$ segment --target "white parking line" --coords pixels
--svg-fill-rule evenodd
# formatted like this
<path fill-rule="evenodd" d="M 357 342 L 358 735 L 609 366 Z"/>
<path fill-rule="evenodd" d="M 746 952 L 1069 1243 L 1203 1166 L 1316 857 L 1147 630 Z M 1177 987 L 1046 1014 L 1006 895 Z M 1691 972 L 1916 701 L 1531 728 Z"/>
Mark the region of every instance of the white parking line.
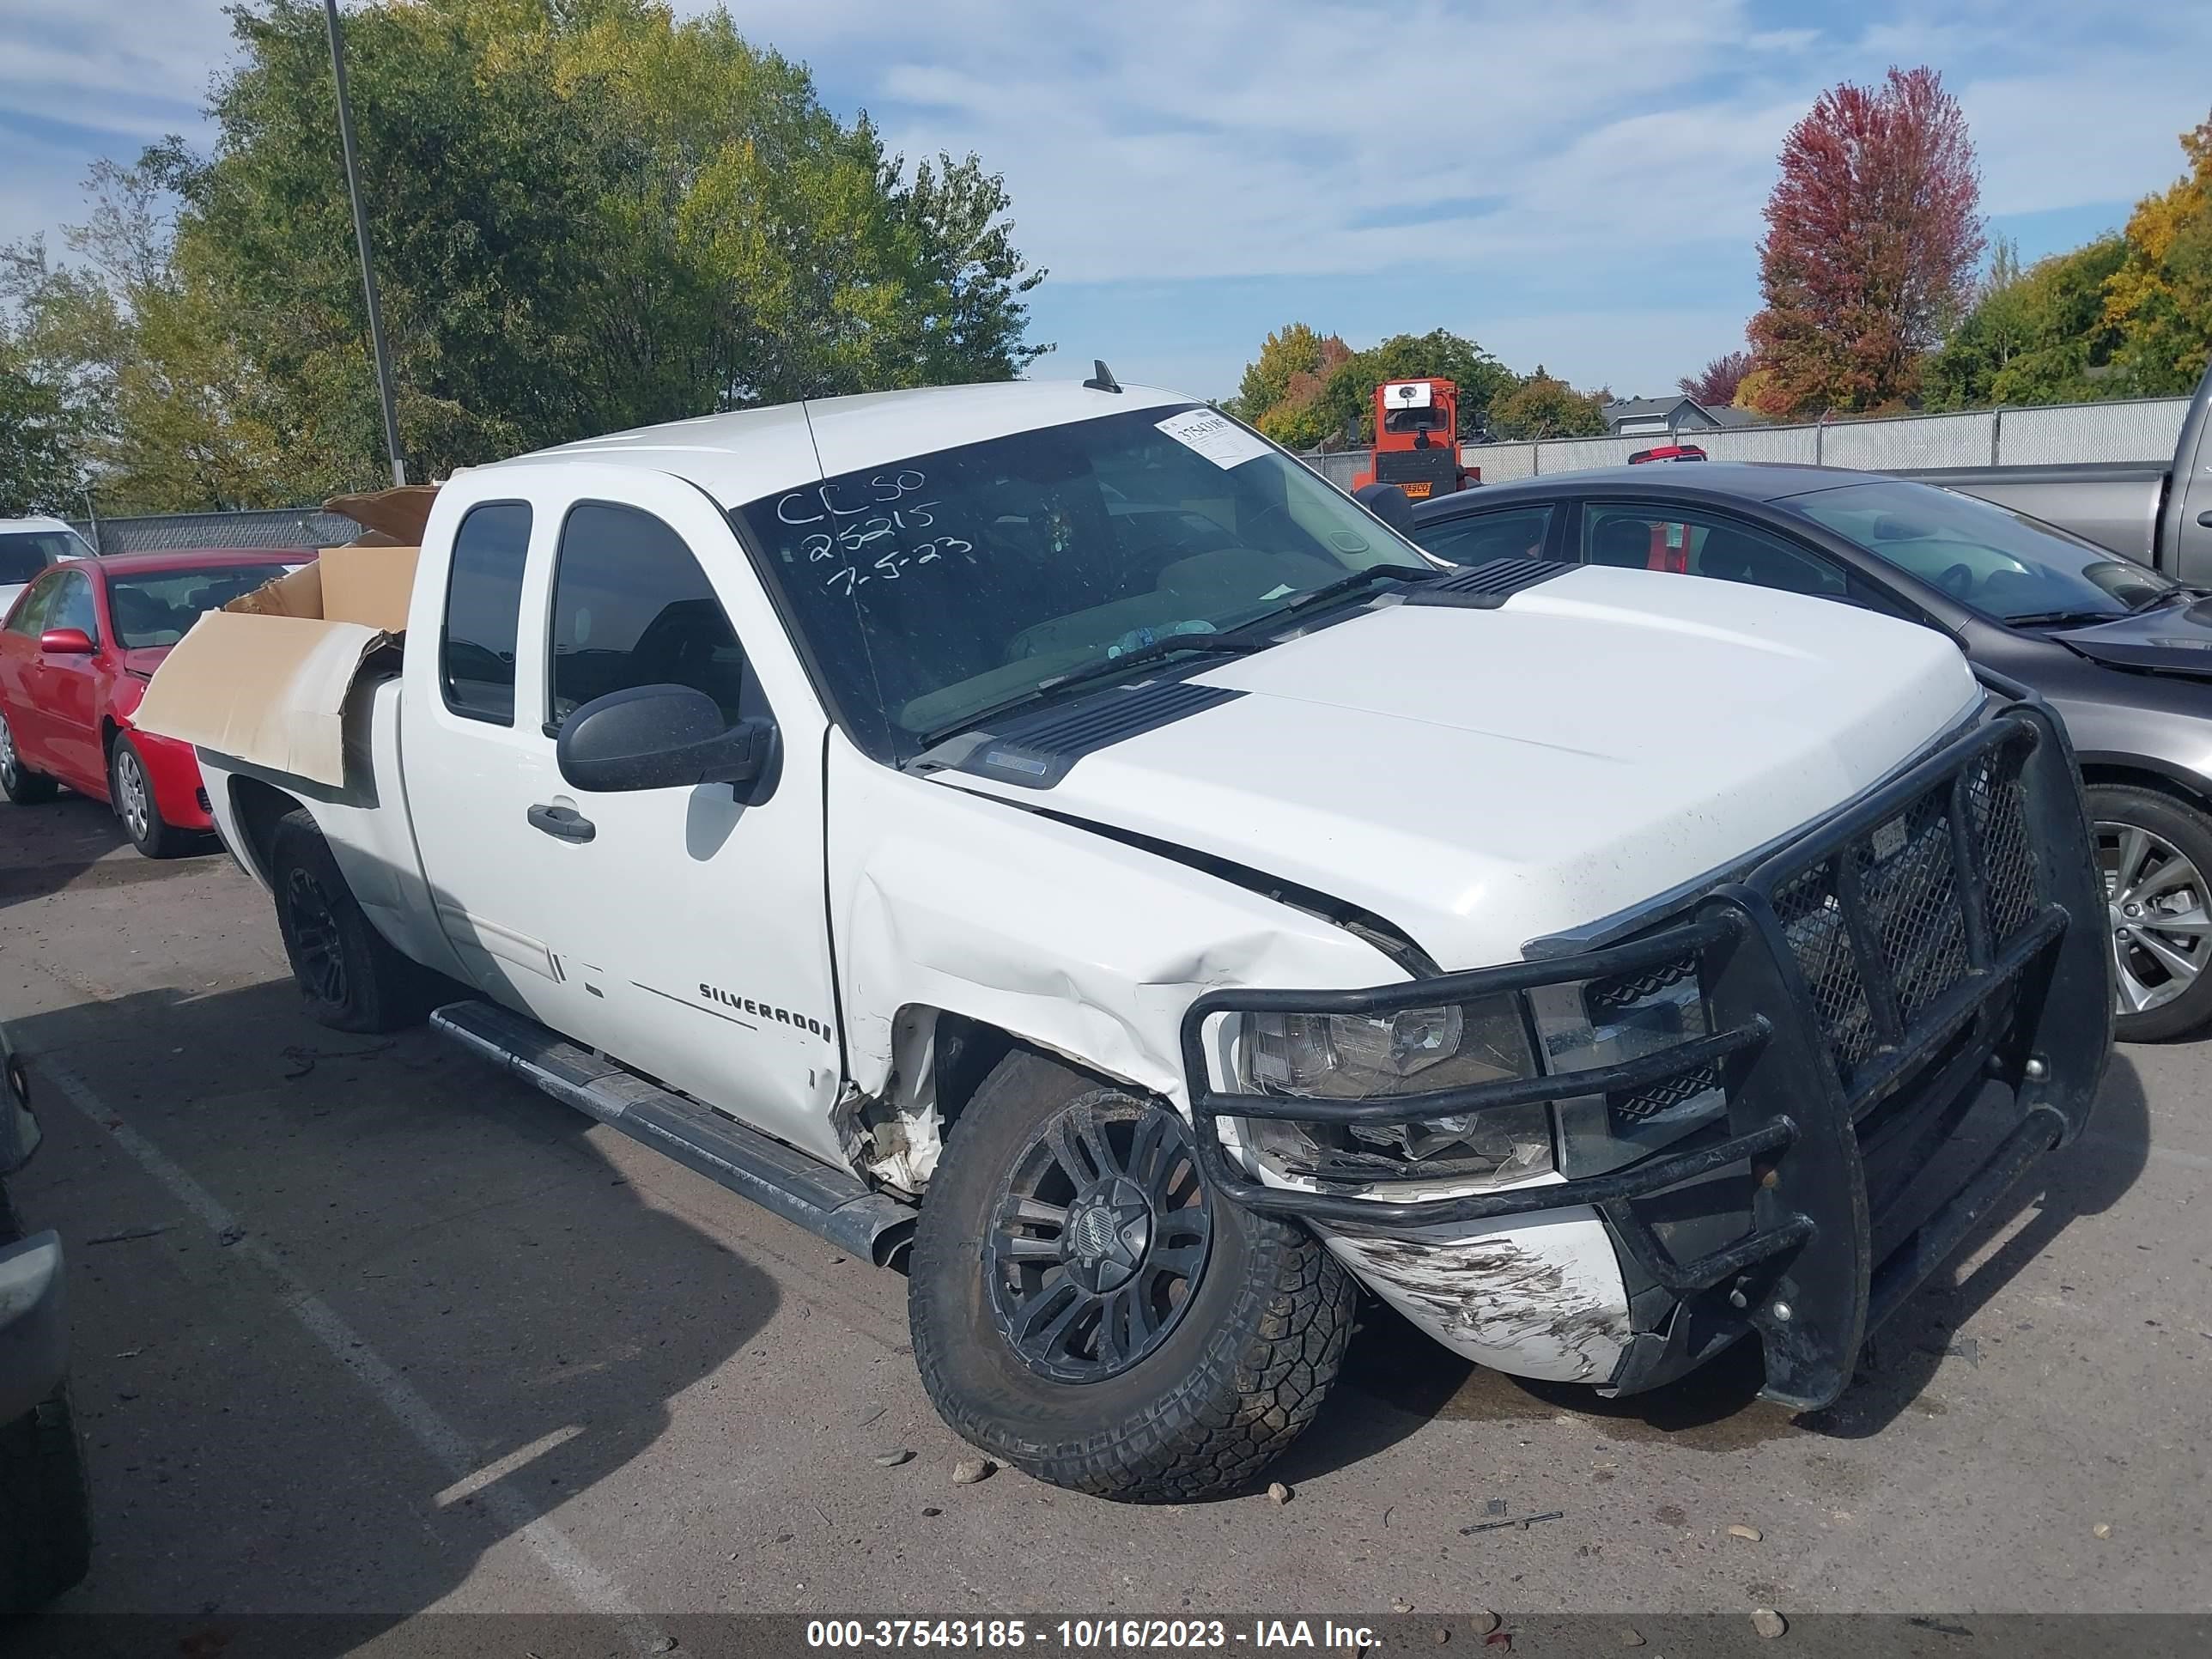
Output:
<path fill-rule="evenodd" d="M 107 1135 L 220 1240 L 230 1241 L 231 1254 L 248 1257 L 278 1284 L 281 1303 L 330 1353 L 369 1389 L 386 1410 L 458 1485 L 478 1491 L 479 1503 L 495 1522 L 512 1533 L 585 1610 L 614 1620 L 641 1654 L 667 1651 L 665 1635 L 631 1602 L 617 1584 L 513 1486 L 486 1483 L 479 1455 L 467 1440 L 319 1297 L 295 1279 L 281 1260 L 190 1174 L 130 1126 L 76 1073 L 52 1058 L 33 1055 L 39 1079 L 51 1082 L 73 1108 Z"/>

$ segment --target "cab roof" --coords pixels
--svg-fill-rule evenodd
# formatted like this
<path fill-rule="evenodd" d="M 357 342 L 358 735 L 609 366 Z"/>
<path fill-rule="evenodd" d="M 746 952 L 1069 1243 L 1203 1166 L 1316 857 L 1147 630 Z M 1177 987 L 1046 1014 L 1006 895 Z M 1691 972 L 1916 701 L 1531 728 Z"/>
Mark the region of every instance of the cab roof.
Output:
<path fill-rule="evenodd" d="M 492 464 L 493 467 L 572 461 L 638 466 L 688 479 L 727 509 L 815 480 L 965 444 L 1133 410 L 1183 406 L 1199 400 L 1162 389 L 1133 386 L 1107 392 L 1073 381 L 1019 381 L 870 393 L 714 414 L 568 443 Z"/>

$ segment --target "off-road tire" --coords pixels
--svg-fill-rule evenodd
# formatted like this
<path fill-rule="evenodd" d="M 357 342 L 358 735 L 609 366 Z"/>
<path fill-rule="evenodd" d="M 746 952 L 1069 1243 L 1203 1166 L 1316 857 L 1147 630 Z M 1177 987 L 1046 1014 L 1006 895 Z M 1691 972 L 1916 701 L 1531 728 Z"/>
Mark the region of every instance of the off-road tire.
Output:
<path fill-rule="evenodd" d="M 55 799 L 59 787 L 52 778 L 32 770 L 23 765 L 18 755 L 13 760 L 0 763 L 0 793 L 11 803 L 26 805 L 44 804 Z M 14 755 L 11 745 L 6 751 Z"/>
<path fill-rule="evenodd" d="M 91 1539 L 90 1501 L 82 1459 L 64 1386 L 25 1415 L 0 1426 L 0 1620 L 33 1611 L 78 1583 L 88 1571 Z M 4 1191 L 0 1191 L 0 1246 L 16 1242 L 21 1232 Z"/>
<path fill-rule="evenodd" d="M 1353 1321 L 1352 1279 L 1307 1230 L 1211 1196 L 1212 1237 L 1206 1266 L 1182 1314 L 1160 1345 L 1127 1370 L 1094 1382 L 1055 1382 L 1025 1364 L 995 1322 L 984 1272 L 984 1237 L 1007 1172 L 1042 1124 L 1076 1099 L 1113 1086 L 1040 1053 L 1016 1049 L 992 1072 L 957 1121 L 927 1193 L 910 1256 L 909 1317 L 916 1363 L 931 1400 L 953 1430 L 988 1455 L 1051 1484 L 1123 1502 L 1185 1502 L 1245 1488 L 1310 1424 L 1337 1373 Z"/>
<path fill-rule="evenodd" d="M 2094 784 L 2084 791 L 2092 823 L 2114 823 L 2139 826 L 2167 843 L 2194 866 L 2202 884 L 2212 881 L 2212 817 L 2189 804 L 2157 791 L 2114 784 Z M 2130 1012 L 2124 1000 L 2116 1002 L 2115 1037 L 2130 1042 L 2165 1042 L 2197 1034 L 2212 1018 L 2212 963 L 2208 963 L 2191 985 L 2171 1000 L 2143 1012 Z M 2095 920 L 2106 931 L 2108 950 L 2112 919 L 2101 915 Z"/>
<path fill-rule="evenodd" d="M 310 1016 L 326 1026 L 347 1032 L 373 1034 L 403 1029 L 425 1018 L 445 981 L 399 953 L 377 932 L 352 894 L 327 842 L 304 807 L 278 818 L 271 835 L 268 863 L 280 929 L 289 963 Z"/>

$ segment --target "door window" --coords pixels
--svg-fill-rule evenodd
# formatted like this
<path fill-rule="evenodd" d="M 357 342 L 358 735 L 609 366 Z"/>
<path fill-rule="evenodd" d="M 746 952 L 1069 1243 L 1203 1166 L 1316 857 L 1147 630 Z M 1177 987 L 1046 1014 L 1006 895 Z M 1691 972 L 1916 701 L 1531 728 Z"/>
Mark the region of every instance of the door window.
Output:
<path fill-rule="evenodd" d="M 1594 564 L 1686 574 L 1839 599 L 1851 596 L 1844 572 L 1830 562 L 1772 534 L 1701 508 L 1680 505 L 1592 503 L 1584 507 L 1582 539 L 1584 559 Z"/>
<path fill-rule="evenodd" d="M 446 703 L 455 714 L 498 725 L 513 724 L 516 647 L 521 589 L 532 524 L 531 507 L 520 501 L 484 504 L 470 510 L 455 535 L 447 587 L 441 663 L 441 680 Z"/>
<path fill-rule="evenodd" d="M 79 571 L 59 572 L 61 580 L 41 629 L 77 629 L 97 646 L 100 637 L 94 600 L 90 580 Z"/>
<path fill-rule="evenodd" d="M 1473 566 L 1503 559 L 1541 558 L 1553 509 L 1548 504 L 1508 511 L 1495 511 L 1414 526 L 1412 538 L 1431 553 L 1455 563 Z"/>
<path fill-rule="evenodd" d="M 552 610 L 550 696 L 550 721 L 555 729 L 579 706 L 615 691 L 657 684 L 688 686 L 712 698 L 732 725 L 738 720 L 744 660 L 733 629 L 691 550 L 672 528 L 651 514 L 629 507 L 586 502 L 573 508 L 562 527 L 556 562 Z"/>

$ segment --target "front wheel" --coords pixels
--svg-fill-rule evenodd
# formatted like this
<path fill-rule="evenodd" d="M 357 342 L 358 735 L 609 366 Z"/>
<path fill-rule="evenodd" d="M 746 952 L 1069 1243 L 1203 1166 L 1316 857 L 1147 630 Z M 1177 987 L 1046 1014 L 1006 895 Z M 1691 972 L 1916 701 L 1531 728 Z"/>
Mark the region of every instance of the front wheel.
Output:
<path fill-rule="evenodd" d="M 2085 791 L 2107 900 L 2106 928 L 2116 993 L 2116 1037 L 2127 1042 L 2163 1041 L 2193 1034 L 2212 1018 L 2212 904 L 2208 904 L 2208 878 L 2212 878 L 2212 817 L 2160 792 L 2101 783 Z"/>
<path fill-rule="evenodd" d="M 153 859 L 172 858 L 185 849 L 185 834 L 163 820 L 143 759 L 131 737 L 119 734 L 112 746 L 109 760 L 110 803 L 136 848 L 142 855 Z"/>
<path fill-rule="evenodd" d="M 924 1205 L 910 1265 L 909 1312 L 916 1361 L 927 1393 L 950 1426 L 980 1449 L 1047 1482 L 1117 1500 L 1180 1503 L 1249 1485 L 1311 1421 L 1337 1372 L 1352 1321 L 1352 1279 L 1307 1231 L 1227 1202 L 1205 1180 L 1185 1121 L 1167 1106 L 1041 1054 L 1017 1050 L 989 1076 L 957 1121 Z"/>

